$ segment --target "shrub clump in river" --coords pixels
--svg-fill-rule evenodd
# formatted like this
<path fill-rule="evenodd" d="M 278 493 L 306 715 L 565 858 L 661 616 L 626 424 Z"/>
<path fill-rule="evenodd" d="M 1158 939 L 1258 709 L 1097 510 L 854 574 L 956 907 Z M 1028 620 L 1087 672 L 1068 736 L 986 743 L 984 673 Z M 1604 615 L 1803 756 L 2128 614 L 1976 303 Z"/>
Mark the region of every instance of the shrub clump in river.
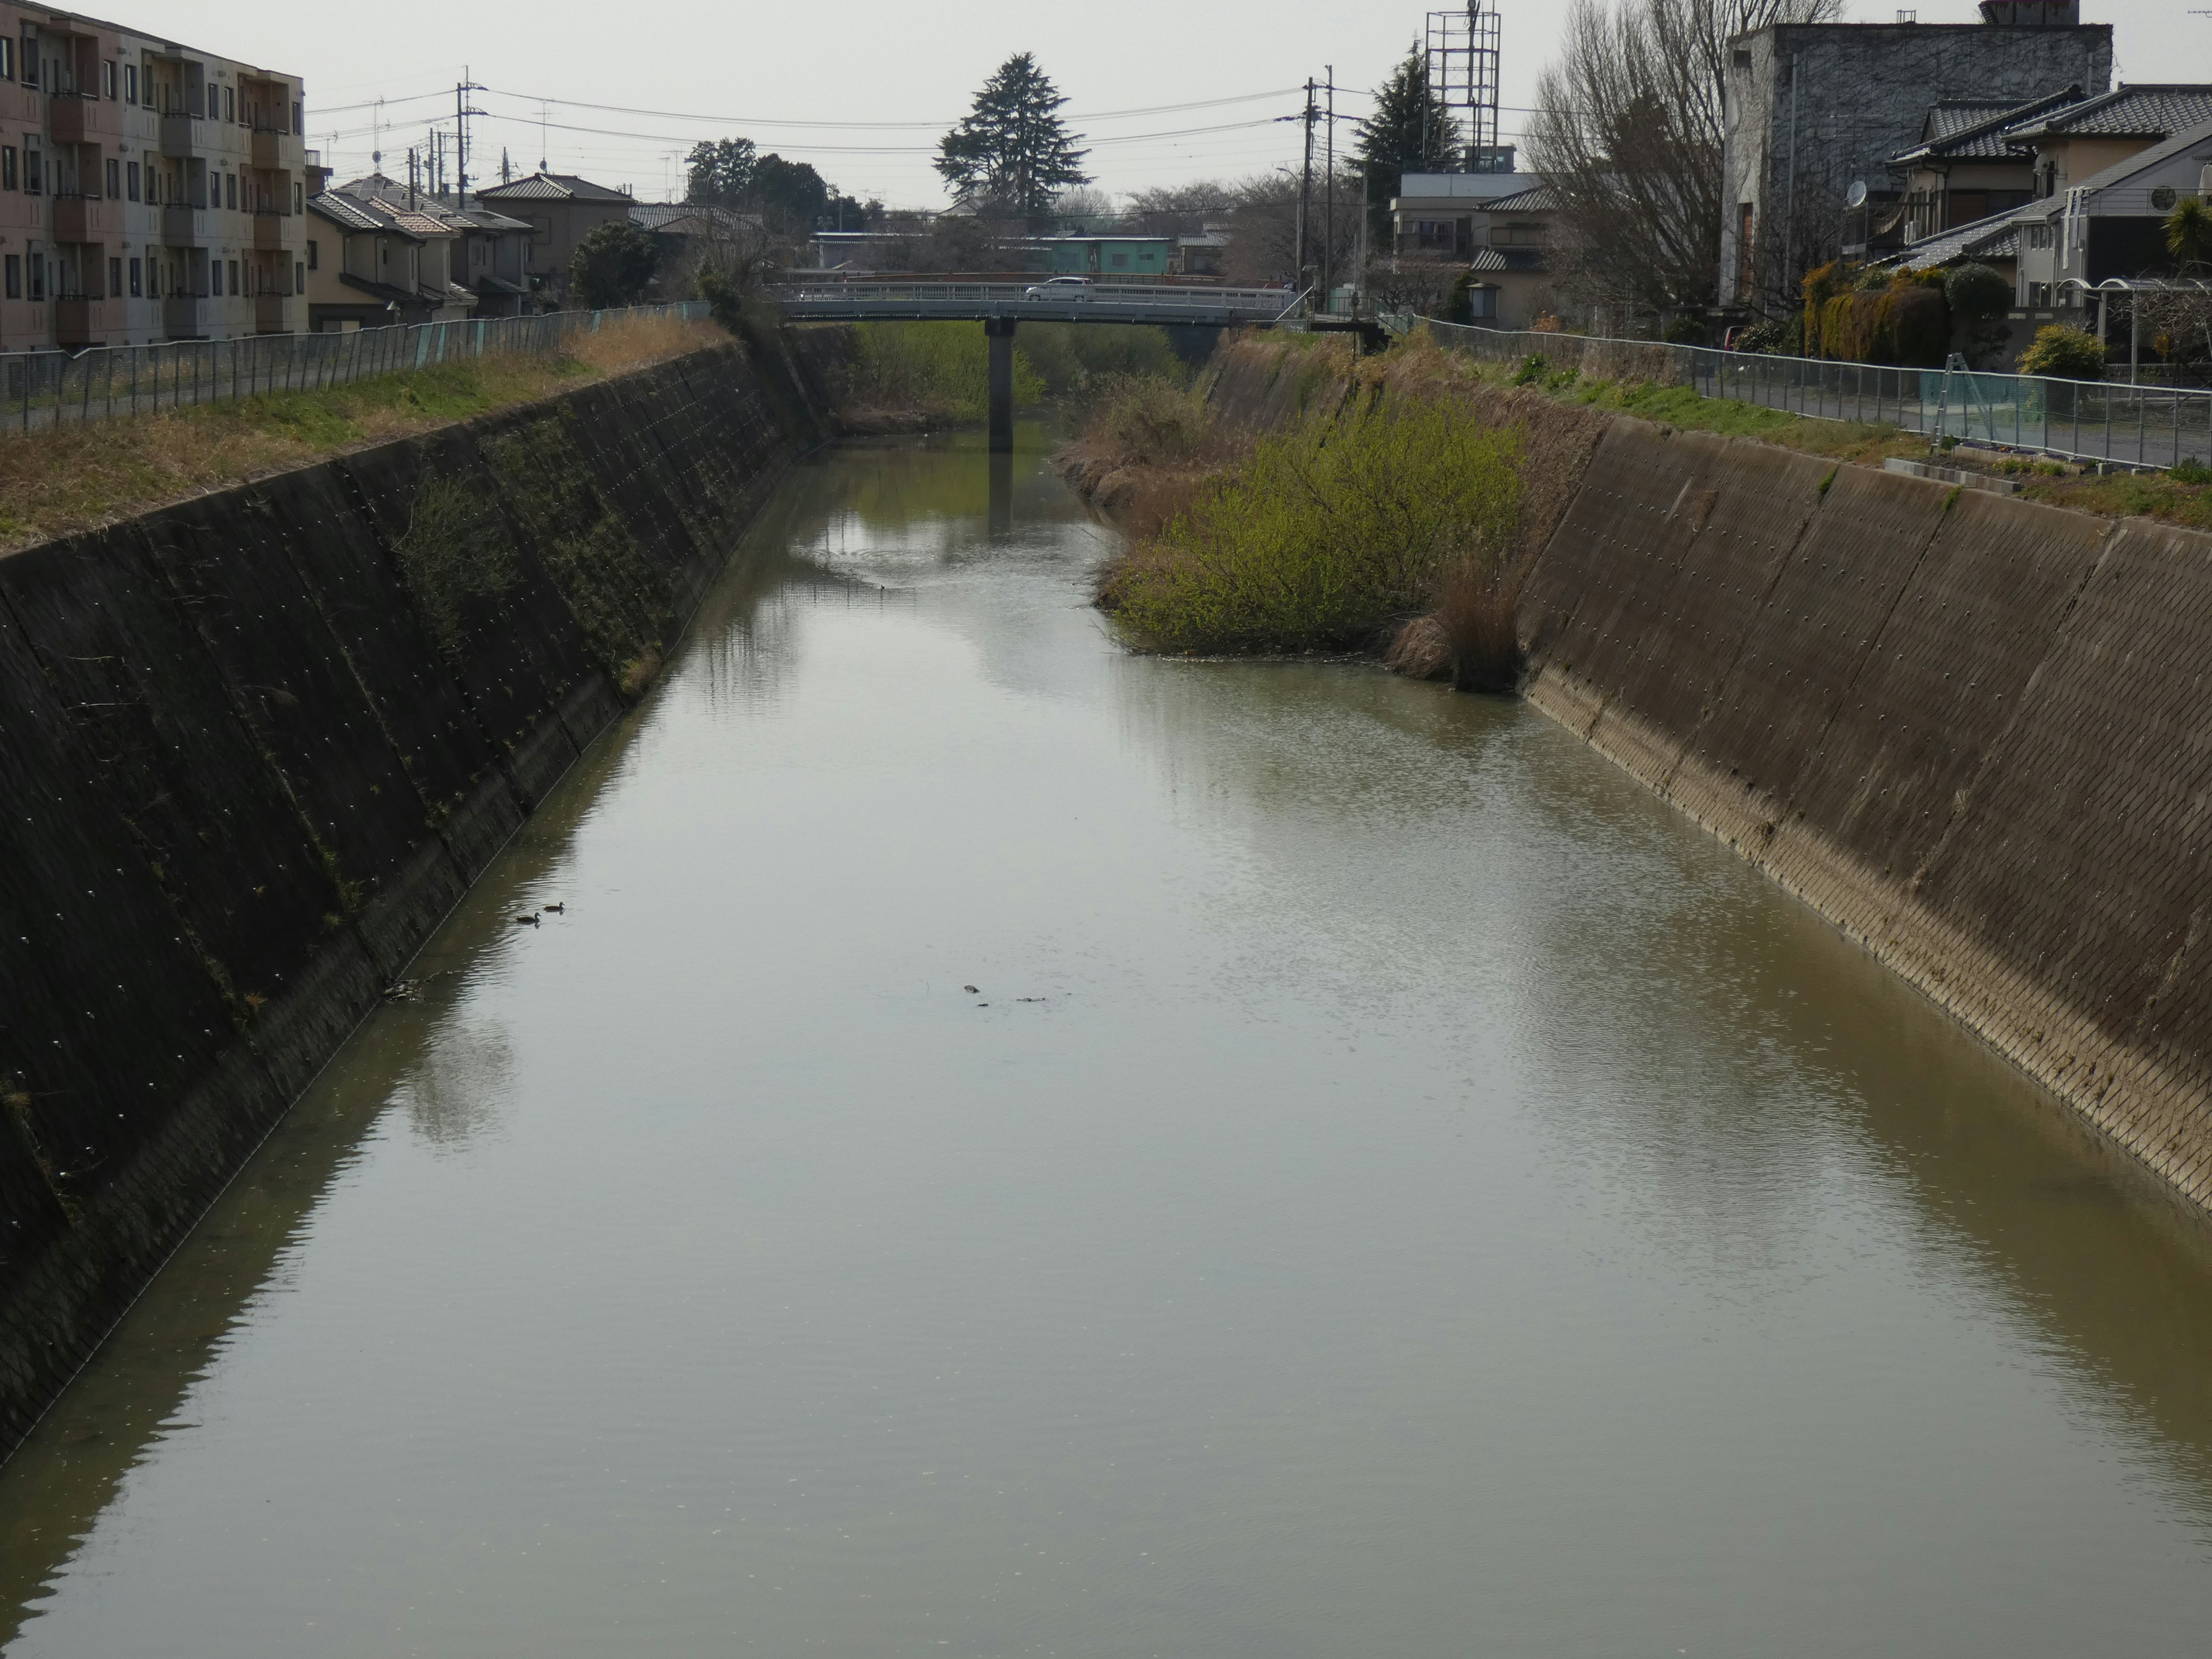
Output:
<path fill-rule="evenodd" d="M 1451 657 L 1486 643 L 1511 660 L 1499 673 L 1483 675 L 1472 662 L 1455 678 L 1469 685 L 1500 678 L 1509 685 L 1519 659 L 1505 566 L 1519 514 L 1524 434 L 1518 427 L 1488 427 L 1420 394 L 1380 397 L 1362 389 L 1340 410 L 1316 410 L 1288 431 L 1261 436 L 1198 484 L 1182 504 L 1105 571 L 1098 599 L 1127 641 L 1141 649 L 1200 654 L 1370 649 L 1397 631 L 1408 617 L 1437 608 Z M 1102 423 L 1146 424 L 1154 416 L 1116 407 L 1102 415 Z"/>

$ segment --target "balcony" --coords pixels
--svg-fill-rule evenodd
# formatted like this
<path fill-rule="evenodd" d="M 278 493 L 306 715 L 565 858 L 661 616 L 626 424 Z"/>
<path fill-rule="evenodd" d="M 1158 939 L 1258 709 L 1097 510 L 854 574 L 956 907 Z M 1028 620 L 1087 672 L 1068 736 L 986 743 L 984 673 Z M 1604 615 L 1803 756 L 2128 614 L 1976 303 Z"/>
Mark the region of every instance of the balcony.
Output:
<path fill-rule="evenodd" d="M 287 250 L 291 222 L 290 216 L 273 210 L 256 210 L 253 214 L 253 234 L 252 246 L 258 251 L 282 252 Z"/>
<path fill-rule="evenodd" d="M 56 192 L 53 199 L 52 236 L 57 243 L 75 244 L 105 242 L 121 234 L 122 205 L 100 197 L 70 192 Z"/>
<path fill-rule="evenodd" d="M 298 302 L 294 297 L 278 295 L 260 295 L 253 300 L 255 331 L 260 333 L 286 333 L 298 331 L 297 322 Z"/>
<path fill-rule="evenodd" d="M 165 112 L 161 118 L 161 153 L 170 159 L 188 159 L 204 153 L 199 118 L 187 112 Z"/>
<path fill-rule="evenodd" d="M 179 248 L 204 246 L 207 242 L 206 210 L 187 204 L 171 204 L 162 208 L 162 241 L 167 246 Z"/>
<path fill-rule="evenodd" d="M 204 299 L 185 295 L 172 295 L 162 301 L 163 331 L 173 338 L 202 337 L 208 332 L 209 302 Z"/>
<path fill-rule="evenodd" d="M 123 305 L 119 300 L 72 295 L 58 297 L 54 303 L 57 343 L 67 349 L 104 345 L 111 334 L 119 332 L 124 326 Z"/>
<path fill-rule="evenodd" d="M 49 101 L 49 123 L 52 137 L 57 143 L 77 143 L 111 136 L 119 131 L 102 118 L 105 112 L 102 100 L 94 94 L 71 92 L 53 94 Z"/>
<path fill-rule="evenodd" d="M 299 141 L 295 135 L 287 131 L 257 126 L 252 131 L 250 165 L 257 169 L 290 171 L 298 166 L 295 146 Z"/>

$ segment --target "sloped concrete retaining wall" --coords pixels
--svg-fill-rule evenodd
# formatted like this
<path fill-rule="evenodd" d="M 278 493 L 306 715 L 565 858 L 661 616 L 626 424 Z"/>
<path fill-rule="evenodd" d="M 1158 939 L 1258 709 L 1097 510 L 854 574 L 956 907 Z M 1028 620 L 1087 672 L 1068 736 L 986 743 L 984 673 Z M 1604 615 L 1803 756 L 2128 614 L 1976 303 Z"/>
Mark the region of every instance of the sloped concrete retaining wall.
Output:
<path fill-rule="evenodd" d="M 1527 696 L 1804 899 L 2202 1206 L 2212 1207 L 2212 537 L 2148 521 L 2116 521 L 1768 447 L 1563 407 L 1534 393 L 1458 386 L 1446 390 L 1474 421 L 1522 423 L 1528 432 L 1520 620 L 1531 662 Z M 1264 431 L 1341 404 L 1352 387 L 1344 362 L 1248 340 L 1224 351 L 1208 391 L 1218 419 Z"/>
<path fill-rule="evenodd" d="M 2212 1204 L 2212 538 L 2145 522 L 2116 522 L 1929 482 L 1622 419 L 1613 425 L 1523 591 L 1522 627 L 1534 648 L 1529 699 L 1707 827 L 1979 1033 L 2199 1205 Z"/>
<path fill-rule="evenodd" d="M 651 676 L 792 456 L 823 435 L 793 354 L 755 346 L 704 352 L 539 404 L 203 498 L 100 532 L 0 559 L 0 1453 L 18 1439 L 289 1101 L 302 1089 L 554 782 Z"/>

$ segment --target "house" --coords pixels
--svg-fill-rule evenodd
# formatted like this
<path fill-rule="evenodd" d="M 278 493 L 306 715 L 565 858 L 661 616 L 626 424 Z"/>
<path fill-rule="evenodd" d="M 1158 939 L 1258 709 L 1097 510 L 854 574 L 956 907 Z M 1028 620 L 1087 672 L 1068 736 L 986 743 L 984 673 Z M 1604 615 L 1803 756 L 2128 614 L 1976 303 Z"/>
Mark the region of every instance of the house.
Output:
<path fill-rule="evenodd" d="M 2183 198 L 2212 199 L 2212 115 L 2197 125 L 2087 175 L 2067 174 L 2061 193 L 2044 197 L 2012 216 L 2020 246 L 2015 294 L 2029 320 L 2088 321 L 2099 303 L 2092 289 L 2112 281 L 2172 275 L 2175 263 L 2166 245 L 2165 219 Z"/>
<path fill-rule="evenodd" d="M 300 78 L 73 13 L 0 1 L 0 351 L 237 337 L 302 327 L 298 290 L 304 275 L 304 94 Z"/>
<path fill-rule="evenodd" d="M 1889 173 L 1899 184 L 1899 199 L 1864 240 L 1866 252 L 1892 252 L 2027 204 L 2035 195 L 2035 149 L 2016 130 L 2083 100 L 2082 88 L 2072 86 L 2026 102 L 1966 99 L 1940 100 L 1927 113 L 1919 143 L 1889 159 Z"/>
<path fill-rule="evenodd" d="M 706 250 L 747 251 L 763 248 L 768 239 L 762 216 L 711 204 L 632 204 L 629 210 L 629 222 L 655 237 L 661 252 L 654 287 L 656 297 L 676 299 L 696 257 Z"/>
<path fill-rule="evenodd" d="M 1485 244 L 1479 232 L 1490 203 L 1525 191 L 1534 181 L 1530 175 L 1513 173 L 1509 167 L 1495 173 L 1406 173 L 1390 204 L 1394 252 L 1400 256 L 1456 259 L 1469 257 Z"/>
<path fill-rule="evenodd" d="M 453 207 L 441 201 L 429 204 L 429 210 L 460 238 L 451 255 L 451 278 L 476 295 L 475 316 L 505 317 L 526 314 L 536 309 L 528 272 L 528 258 L 533 228 L 528 222 L 480 206 Z"/>
<path fill-rule="evenodd" d="M 1723 221 L 1717 270 L 1723 299 L 1778 313 L 1795 310 L 1801 273 L 1835 258 L 1850 241 L 1862 207 L 1879 216 L 1902 198 L 1889 163 L 1924 139 L 1930 102 L 1967 98 L 1991 106 L 2023 104 L 2073 87 L 2098 96 L 2111 88 L 2113 33 L 2110 24 L 2081 24 L 2075 0 L 1980 0 L 1981 21 L 1964 24 L 1844 23 L 1770 26 L 1731 40 L 1723 69 Z"/>
<path fill-rule="evenodd" d="M 1218 279 L 1224 275 L 1224 262 L 1231 240 L 1225 226 L 1206 225 L 1200 233 L 1178 234 L 1176 238 L 1176 251 L 1170 267 L 1171 275 L 1202 279 Z"/>
<path fill-rule="evenodd" d="M 559 302 L 566 300 L 569 266 L 578 244 L 592 230 L 604 224 L 629 222 L 632 197 L 571 174 L 538 172 L 476 191 L 477 205 L 527 223 L 530 228 L 525 273 L 531 289 Z"/>
<path fill-rule="evenodd" d="M 457 279 L 455 253 L 465 234 L 425 199 L 410 204 L 409 188 L 380 174 L 327 189 L 309 201 L 307 208 L 319 231 L 311 242 L 307 281 L 308 328 L 316 332 L 464 319 L 474 313 L 477 295 Z"/>
<path fill-rule="evenodd" d="M 1549 185 L 1537 182 L 1512 194 L 1491 200 L 1469 227 L 1477 244 L 1466 262 L 1475 280 L 1471 293 L 1475 320 L 1507 330 L 1528 329 L 1542 314 L 1558 309 L 1552 255 L 1560 198 Z"/>
<path fill-rule="evenodd" d="M 1157 281 L 1169 274 L 1175 262 L 1179 239 L 1170 234 L 1069 234 L 1034 239 L 1047 256 L 1046 270 L 1055 274 L 1089 274 L 1107 281 Z"/>

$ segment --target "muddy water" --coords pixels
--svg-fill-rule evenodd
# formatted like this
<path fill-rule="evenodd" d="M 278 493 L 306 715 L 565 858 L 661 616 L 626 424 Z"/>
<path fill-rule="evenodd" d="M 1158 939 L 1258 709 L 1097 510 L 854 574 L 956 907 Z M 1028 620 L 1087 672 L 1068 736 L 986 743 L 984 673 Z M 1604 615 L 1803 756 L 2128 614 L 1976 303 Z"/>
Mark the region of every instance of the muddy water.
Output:
<path fill-rule="evenodd" d="M 2202 1652 L 2212 1613 L 2212 1273 L 2201 1236 L 1926 1005 L 1571 738 L 1526 710 L 1342 666 L 1160 664 L 1118 654 L 1082 598 L 1104 539 L 1030 454 L 1006 476 L 961 445 L 847 450 L 803 470 L 647 705 L 591 756 L 428 953 L 425 1000 L 380 1012 L 276 1136 L 0 1481 L 9 1656 L 580 1655 L 2159 1655 Z"/>

